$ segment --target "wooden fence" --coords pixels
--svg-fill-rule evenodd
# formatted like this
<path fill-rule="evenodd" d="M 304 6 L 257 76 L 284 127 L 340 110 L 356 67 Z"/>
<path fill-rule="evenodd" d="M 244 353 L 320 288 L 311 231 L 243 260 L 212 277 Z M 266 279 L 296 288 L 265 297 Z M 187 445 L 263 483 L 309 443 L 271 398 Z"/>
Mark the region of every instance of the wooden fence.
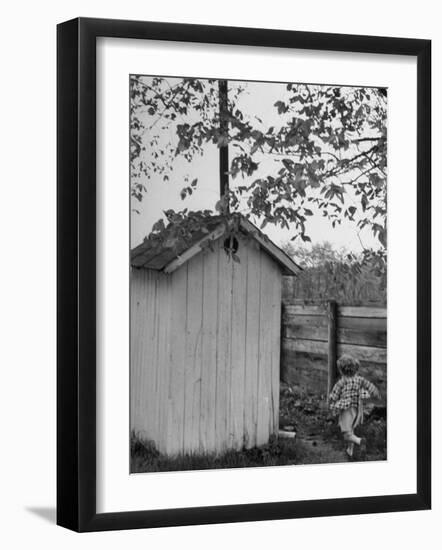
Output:
<path fill-rule="evenodd" d="M 282 373 L 291 367 L 288 363 L 296 361 L 295 354 L 301 353 L 327 357 L 327 393 L 336 379 L 336 358 L 345 353 L 350 354 L 364 363 L 378 366 L 377 373 L 385 371 L 387 356 L 387 318 L 386 309 L 382 307 L 340 306 L 332 301 L 317 305 L 307 305 L 299 303 L 284 304 L 282 312 Z"/>

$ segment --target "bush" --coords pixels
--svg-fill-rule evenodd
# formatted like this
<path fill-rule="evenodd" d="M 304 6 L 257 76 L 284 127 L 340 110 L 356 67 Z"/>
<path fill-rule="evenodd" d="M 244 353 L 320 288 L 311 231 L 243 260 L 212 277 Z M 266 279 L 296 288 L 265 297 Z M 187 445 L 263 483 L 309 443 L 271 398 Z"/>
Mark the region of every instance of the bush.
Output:
<path fill-rule="evenodd" d="M 287 244 L 282 247 L 304 270 L 295 277 L 284 277 L 283 301 L 289 303 L 293 298 L 308 302 L 320 302 L 326 300 L 336 300 L 342 305 L 386 304 L 387 267 L 385 254 L 381 251 L 373 251 L 367 250 L 358 255 L 349 252 L 344 249 L 334 249 L 328 241 L 308 247 L 302 246 L 295 247 L 291 244 Z"/>

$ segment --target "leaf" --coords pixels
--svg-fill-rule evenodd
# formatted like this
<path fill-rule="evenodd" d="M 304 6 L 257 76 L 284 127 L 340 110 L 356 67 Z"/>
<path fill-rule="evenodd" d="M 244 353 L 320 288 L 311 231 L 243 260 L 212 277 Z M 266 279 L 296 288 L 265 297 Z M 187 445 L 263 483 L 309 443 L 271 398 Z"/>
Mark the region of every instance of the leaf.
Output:
<path fill-rule="evenodd" d="M 250 151 L 250 155 L 252 155 L 258 150 L 259 146 L 258 142 L 257 144 L 256 142 L 252 147 Z"/>
<path fill-rule="evenodd" d="M 380 229 L 378 235 L 378 239 L 385 249 L 387 245 L 387 237 L 386 230 L 382 229 Z"/>
<path fill-rule="evenodd" d="M 216 202 L 215 206 L 215 210 L 221 214 L 225 211 L 226 207 L 226 197 L 222 197 L 221 199 Z"/>
<path fill-rule="evenodd" d="M 289 109 L 289 107 L 282 101 L 276 101 L 274 105 L 276 108 L 277 106 L 278 114 L 282 114 L 287 112 Z"/>
<path fill-rule="evenodd" d="M 368 201 L 367 197 L 366 195 L 362 195 L 361 198 L 361 203 L 363 211 L 365 212 L 367 207 Z"/>
<path fill-rule="evenodd" d="M 228 140 L 227 136 L 223 135 L 221 135 L 218 137 L 217 144 L 219 148 L 229 145 L 228 144 Z"/>

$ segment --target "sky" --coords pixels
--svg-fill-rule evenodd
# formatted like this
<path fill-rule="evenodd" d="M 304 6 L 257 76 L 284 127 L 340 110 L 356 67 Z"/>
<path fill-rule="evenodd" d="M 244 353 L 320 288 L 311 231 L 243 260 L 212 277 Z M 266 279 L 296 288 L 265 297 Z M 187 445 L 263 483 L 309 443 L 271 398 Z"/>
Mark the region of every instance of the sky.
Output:
<path fill-rule="evenodd" d="M 190 210 L 213 209 L 219 198 L 219 150 L 215 145 L 209 144 L 204 147 L 203 157 L 195 156 L 190 164 L 182 157 L 176 157 L 174 169 L 168 182 L 164 182 L 162 176 L 154 176 L 144 182 L 147 189 L 141 202 L 132 198 L 131 229 L 131 247 L 138 245 L 150 232 L 152 226 L 162 215 L 163 210 L 170 209 L 182 210 L 184 207 Z M 360 231 L 354 222 L 344 221 L 334 229 L 330 222 L 312 207 L 313 214 L 306 222 L 306 232 L 310 237 L 313 244 L 328 241 L 337 249 L 343 248 L 356 253 L 361 252 L 363 248 L 378 248 L 379 244 L 369 229 Z M 286 84 L 248 82 L 240 84 L 246 88 L 239 100 L 239 107 L 243 112 L 261 118 L 263 126 L 277 125 L 281 123 L 281 117 L 277 114 L 273 103 L 282 99 L 286 93 Z M 243 179 L 239 176 L 228 183 L 232 188 L 239 184 L 250 183 L 261 176 L 276 173 L 277 159 L 261 155 L 259 167 L 252 177 Z M 295 228 L 287 230 L 269 224 L 262 230 L 279 246 L 289 242 L 295 233 Z M 194 194 L 183 201 L 179 195 L 184 186 L 183 181 L 185 173 L 189 175 L 189 181 L 198 177 L 198 185 Z M 172 127 L 161 136 L 165 143 L 174 139 L 176 129 Z M 143 122 L 148 126 L 151 118 L 146 112 Z M 350 202 L 355 199 L 349 196 L 346 200 Z M 259 226 L 259 220 L 251 219 Z"/>

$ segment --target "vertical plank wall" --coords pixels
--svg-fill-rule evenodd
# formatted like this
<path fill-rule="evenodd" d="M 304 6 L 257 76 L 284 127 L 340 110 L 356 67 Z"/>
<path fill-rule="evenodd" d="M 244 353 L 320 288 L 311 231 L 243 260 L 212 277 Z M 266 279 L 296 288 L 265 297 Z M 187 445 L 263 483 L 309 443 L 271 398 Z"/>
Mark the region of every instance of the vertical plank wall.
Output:
<path fill-rule="evenodd" d="M 131 311 L 130 386 L 130 419 L 131 429 L 145 439 L 156 441 L 157 447 L 165 450 L 169 419 L 165 409 L 161 404 L 167 402 L 170 391 L 170 365 L 171 348 L 170 344 L 171 324 L 170 306 L 173 298 L 172 293 L 172 280 L 154 271 L 144 269 L 132 270 L 131 281 Z"/>
<path fill-rule="evenodd" d="M 200 253 L 170 275 L 144 269 L 133 269 L 131 287 L 131 429 L 144 439 L 154 441 L 159 450 L 167 454 L 222 451 L 265 444 L 278 427 L 281 295 L 281 275 L 279 267 L 254 241 L 240 240 L 239 264 L 226 256 L 221 238 L 215 245 L 215 250 Z"/>

